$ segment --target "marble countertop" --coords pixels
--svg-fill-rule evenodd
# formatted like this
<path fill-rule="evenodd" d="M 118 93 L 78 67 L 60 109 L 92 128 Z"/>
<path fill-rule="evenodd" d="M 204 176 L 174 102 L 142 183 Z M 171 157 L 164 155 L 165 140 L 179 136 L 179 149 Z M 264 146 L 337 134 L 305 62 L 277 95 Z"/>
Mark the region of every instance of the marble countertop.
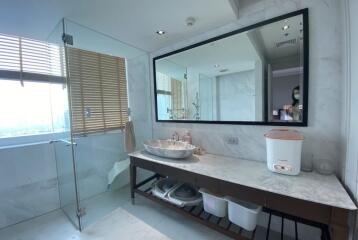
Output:
<path fill-rule="evenodd" d="M 158 157 L 150 154 L 143 150 L 129 154 L 130 156 L 162 164 L 184 170 L 204 175 L 229 182 L 235 183 L 246 186 L 291 197 L 312 202 L 350 210 L 356 210 L 357 208 L 335 175 L 331 175 L 327 176 L 319 174 L 315 172 L 302 172 L 297 176 L 291 176 L 274 173 L 268 170 L 265 163 L 261 162 L 233 158 L 210 154 L 200 155 L 195 155 L 187 159 L 177 160 Z"/>

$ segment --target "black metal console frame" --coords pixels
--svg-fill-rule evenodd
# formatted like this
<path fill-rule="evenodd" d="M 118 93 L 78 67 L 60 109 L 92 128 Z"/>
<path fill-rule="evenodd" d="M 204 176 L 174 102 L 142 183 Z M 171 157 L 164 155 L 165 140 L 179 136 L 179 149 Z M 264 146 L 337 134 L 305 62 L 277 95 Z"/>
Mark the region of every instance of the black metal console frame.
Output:
<path fill-rule="evenodd" d="M 132 163 L 131 162 L 130 173 L 131 194 L 132 204 L 135 204 L 135 194 L 138 194 L 175 211 L 180 214 L 200 223 L 225 235 L 234 239 L 243 240 L 255 239 L 255 230 L 252 232 L 248 232 L 241 228 L 229 222 L 227 218 L 219 218 L 205 212 L 202 206 L 182 208 L 176 206 L 170 203 L 158 198 L 151 194 L 151 183 L 159 179 L 167 176 L 157 173 L 156 173 L 140 182 L 137 184 L 137 168 L 139 167 Z M 270 234 L 271 220 L 272 215 L 277 216 L 281 218 L 281 228 L 280 235 L 282 240 L 284 237 L 284 220 L 290 220 L 295 222 L 295 239 L 298 239 L 297 223 L 300 223 L 321 229 L 321 240 L 331 240 L 331 238 L 328 225 L 309 220 L 285 213 L 265 207 L 264 206 L 263 211 L 269 214 L 269 218 L 266 229 L 266 233 L 265 240 L 269 239 Z M 223 222 L 228 223 L 223 225 Z M 149 168 L 142 168 L 145 169 Z"/>

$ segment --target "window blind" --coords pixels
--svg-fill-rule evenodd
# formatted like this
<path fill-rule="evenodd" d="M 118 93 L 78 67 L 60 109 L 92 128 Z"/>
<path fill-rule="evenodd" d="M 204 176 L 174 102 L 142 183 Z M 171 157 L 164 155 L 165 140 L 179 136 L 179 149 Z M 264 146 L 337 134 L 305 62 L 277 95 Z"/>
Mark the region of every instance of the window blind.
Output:
<path fill-rule="evenodd" d="M 98 53 L 70 47 L 67 47 L 66 50 L 69 64 L 68 64 L 70 80 L 72 119 L 73 133 L 78 135 L 96 132 L 103 132 L 111 130 L 124 128 L 125 124 L 128 120 L 128 102 L 126 76 L 125 59 L 118 57 Z"/>
<path fill-rule="evenodd" d="M 65 69 L 64 59 L 65 60 L 63 47 L 55 44 L 24 38 L 0 34 L 0 79 L 5 79 L 25 81 L 44 81 L 59 82 L 64 83 Z"/>
<path fill-rule="evenodd" d="M 5 70 L 17 72 L 19 72 L 21 68 L 20 67 L 20 38 L 3 35 L 0 35 L 0 70 L 4 71 Z"/>
<path fill-rule="evenodd" d="M 184 110 L 183 104 L 182 83 L 180 80 L 178 80 L 171 78 L 171 93 L 172 107 L 172 111 L 176 116 L 176 117 L 181 119 L 185 117 L 184 114 L 185 111 Z"/>

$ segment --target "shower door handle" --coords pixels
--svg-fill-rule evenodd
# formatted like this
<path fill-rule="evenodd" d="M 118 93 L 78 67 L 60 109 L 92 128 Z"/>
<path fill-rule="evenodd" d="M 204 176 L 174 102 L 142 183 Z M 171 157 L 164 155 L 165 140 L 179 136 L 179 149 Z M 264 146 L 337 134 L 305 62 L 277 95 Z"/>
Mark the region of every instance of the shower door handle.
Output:
<path fill-rule="evenodd" d="M 77 143 L 76 142 L 72 142 L 67 140 L 61 139 L 57 139 L 59 140 L 53 140 L 49 141 L 49 145 L 50 144 L 58 142 L 64 143 L 67 145 L 65 146 L 70 146 L 72 145 L 77 146 Z"/>
<path fill-rule="evenodd" d="M 77 145 L 77 143 L 75 142 L 70 143 L 72 142 L 66 142 L 66 146 L 71 146 L 72 145 L 76 147 Z"/>

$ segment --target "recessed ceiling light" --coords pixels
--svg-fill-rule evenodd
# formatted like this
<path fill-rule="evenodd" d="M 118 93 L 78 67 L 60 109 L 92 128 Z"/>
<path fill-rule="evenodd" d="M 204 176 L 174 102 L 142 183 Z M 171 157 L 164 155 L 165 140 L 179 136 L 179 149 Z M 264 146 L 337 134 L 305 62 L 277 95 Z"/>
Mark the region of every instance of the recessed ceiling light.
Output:
<path fill-rule="evenodd" d="M 159 35 L 164 35 L 166 32 L 163 30 L 158 30 L 155 32 Z"/>
<path fill-rule="evenodd" d="M 285 25 L 282 27 L 282 31 L 283 29 L 284 31 L 289 29 L 291 27 L 289 25 Z"/>
<path fill-rule="evenodd" d="M 215 64 L 214 67 L 217 68 L 221 66 L 219 64 Z"/>
<path fill-rule="evenodd" d="M 189 27 L 195 26 L 194 25 L 196 21 L 197 20 L 193 17 L 188 17 L 186 20 L 186 25 Z"/>

